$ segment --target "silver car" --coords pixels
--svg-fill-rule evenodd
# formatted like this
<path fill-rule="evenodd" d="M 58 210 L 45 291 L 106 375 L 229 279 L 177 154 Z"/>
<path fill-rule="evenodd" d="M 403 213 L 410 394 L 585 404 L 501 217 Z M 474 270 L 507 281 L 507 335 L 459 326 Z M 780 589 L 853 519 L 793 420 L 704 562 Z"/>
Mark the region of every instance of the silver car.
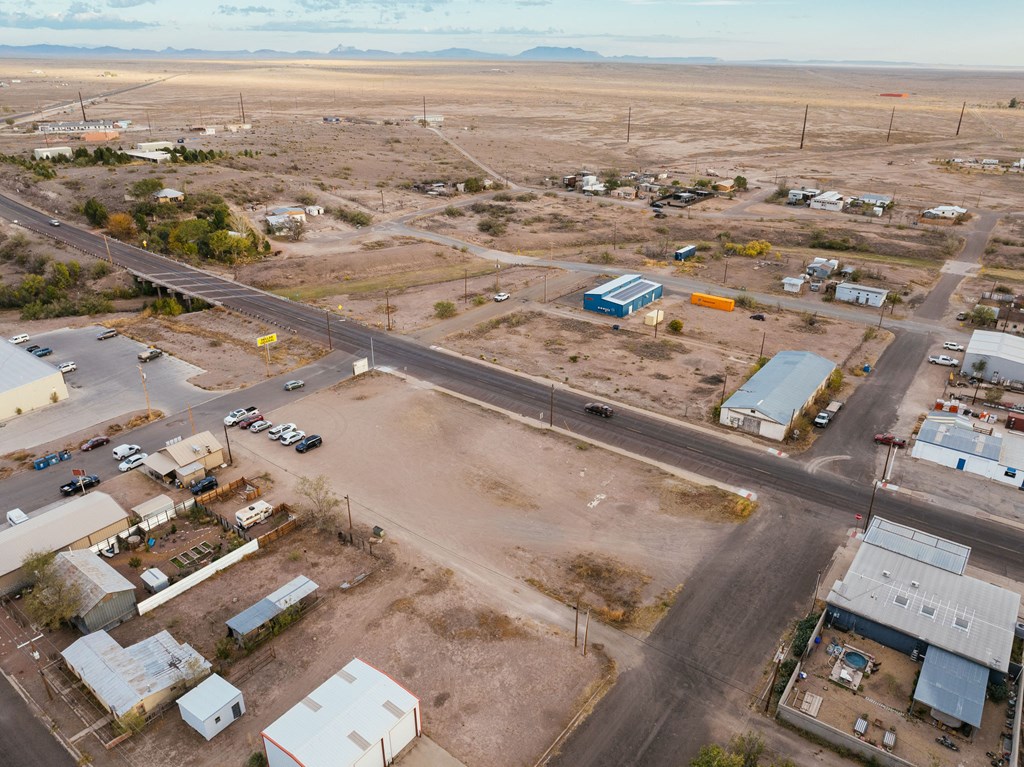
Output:
<path fill-rule="evenodd" d="M 288 432 L 280 437 L 280 444 L 287 446 L 294 444 L 302 440 L 306 436 L 305 431 L 297 430 L 295 431 Z"/>
<path fill-rule="evenodd" d="M 249 427 L 249 431 L 253 433 L 259 433 L 266 430 L 271 428 L 274 425 L 268 420 L 263 419 L 258 421 L 254 423 Z"/>

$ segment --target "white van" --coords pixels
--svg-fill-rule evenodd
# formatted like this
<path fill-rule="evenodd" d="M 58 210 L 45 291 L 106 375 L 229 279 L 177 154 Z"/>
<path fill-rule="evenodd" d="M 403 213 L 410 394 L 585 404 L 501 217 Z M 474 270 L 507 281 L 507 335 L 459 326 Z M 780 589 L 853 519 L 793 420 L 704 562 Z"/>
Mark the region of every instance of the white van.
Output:
<path fill-rule="evenodd" d="M 9 343 L 16 344 L 20 344 L 28 342 L 30 339 L 30 335 L 22 333 L 14 336 L 9 339 Z"/>
<path fill-rule="evenodd" d="M 129 444 L 122 444 L 113 449 L 112 453 L 115 460 L 122 461 L 140 452 L 141 450 L 140 446 Z"/>
<path fill-rule="evenodd" d="M 8 523 L 13 526 L 28 521 L 29 517 L 20 509 L 16 508 L 7 512 L 6 517 Z"/>
<path fill-rule="evenodd" d="M 262 522 L 270 517 L 273 512 L 273 506 L 265 501 L 261 500 L 237 512 L 235 516 L 238 527 L 244 530 Z"/>

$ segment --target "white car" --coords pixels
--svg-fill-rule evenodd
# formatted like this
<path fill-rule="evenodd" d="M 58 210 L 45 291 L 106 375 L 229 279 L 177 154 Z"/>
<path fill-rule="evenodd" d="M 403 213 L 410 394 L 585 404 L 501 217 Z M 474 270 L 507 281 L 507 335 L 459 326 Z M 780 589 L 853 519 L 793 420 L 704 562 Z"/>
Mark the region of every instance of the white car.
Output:
<path fill-rule="evenodd" d="M 272 440 L 276 440 L 286 433 L 296 430 L 297 426 L 293 423 L 285 423 L 271 428 L 268 433 L 268 437 Z"/>
<path fill-rule="evenodd" d="M 280 444 L 287 446 L 300 441 L 306 436 L 305 432 L 300 430 L 288 432 L 280 437 Z"/>
<path fill-rule="evenodd" d="M 495 295 L 493 300 L 496 302 L 501 302 L 509 299 L 511 295 L 505 292 L 500 292 Z"/>
<path fill-rule="evenodd" d="M 943 349 L 961 352 L 965 350 L 965 346 L 956 342 L 948 341 L 943 343 Z"/>
<path fill-rule="evenodd" d="M 112 453 L 115 460 L 122 461 L 141 452 L 141 446 L 130 444 L 122 444 L 113 449 Z"/>
<path fill-rule="evenodd" d="M 248 427 L 248 430 L 253 433 L 259 433 L 271 428 L 273 425 L 271 421 L 264 419 L 262 419 L 252 424 Z"/>
<path fill-rule="evenodd" d="M 49 219 L 49 224 L 54 227 L 58 227 L 61 226 L 61 222 L 59 220 L 55 219 Z"/>
<path fill-rule="evenodd" d="M 75 362 L 71 361 L 67 361 L 69 362 L 64 362 L 58 365 L 57 368 L 62 374 L 73 372 L 77 370 L 77 366 Z"/>
<path fill-rule="evenodd" d="M 953 367 L 959 366 L 961 360 L 944 355 L 938 355 L 936 356 L 931 356 L 927 359 L 930 364 L 934 364 Z"/>
<path fill-rule="evenodd" d="M 124 472 L 130 471 L 140 465 L 149 455 L 145 453 L 138 453 L 133 455 L 120 463 L 118 467 L 119 471 Z"/>
<path fill-rule="evenodd" d="M 28 342 L 30 339 L 30 335 L 22 333 L 14 336 L 8 339 L 9 343 L 14 344 L 20 344 Z"/>

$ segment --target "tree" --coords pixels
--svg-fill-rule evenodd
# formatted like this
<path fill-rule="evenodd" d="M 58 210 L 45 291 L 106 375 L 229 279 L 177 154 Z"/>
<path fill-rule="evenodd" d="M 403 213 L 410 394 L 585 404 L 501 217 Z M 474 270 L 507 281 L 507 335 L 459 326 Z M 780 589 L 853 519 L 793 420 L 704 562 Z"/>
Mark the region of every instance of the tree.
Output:
<path fill-rule="evenodd" d="M 480 178 L 476 177 L 470 177 L 465 180 L 464 184 L 464 188 L 467 193 L 477 193 L 483 191 L 484 186 Z"/>
<path fill-rule="evenodd" d="M 742 767 L 757 767 L 765 749 L 764 741 L 759 735 L 753 732 L 734 735 L 729 744 L 729 752 L 740 757 Z"/>
<path fill-rule="evenodd" d="M 300 476 L 296 485 L 296 492 L 308 501 L 307 510 L 314 525 L 322 532 L 340 527 L 340 517 L 339 508 L 341 501 L 333 492 L 327 476 L 322 474 L 315 477 Z"/>
<path fill-rule="evenodd" d="M 153 194 L 161 190 L 164 185 L 162 179 L 157 177 L 151 177 L 139 181 L 133 184 L 130 188 L 130 194 L 136 198 L 148 198 Z"/>
<path fill-rule="evenodd" d="M 287 229 L 287 234 L 290 241 L 297 242 L 303 238 L 306 232 L 306 228 L 305 223 L 300 220 L 295 220 Z"/>
<path fill-rule="evenodd" d="M 95 226 L 103 226 L 106 222 L 108 215 L 107 210 L 104 205 L 94 198 L 89 198 L 83 206 L 83 213 L 89 222 Z"/>
<path fill-rule="evenodd" d="M 1012 97 L 1009 102 L 1008 108 L 1013 109 L 1018 108 L 1019 102 L 1017 97 Z"/>
<path fill-rule="evenodd" d="M 457 307 L 452 301 L 439 301 L 434 304 L 434 315 L 439 319 L 445 319 L 453 317 L 457 314 Z"/>
<path fill-rule="evenodd" d="M 747 178 L 741 175 L 737 175 L 733 180 L 735 188 L 738 190 L 746 190 L 748 187 L 748 182 Z"/>
<path fill-rule="evenodd" d="M 697 756 L 690 763 L 690 767 L 744 767 L 743 757 L 739 755 L 730 753 L 720 746 L 716 744 L 702 746 Z"/>
<path fill-rule="evenodd" d="M 51 552 L 29 552 L 22 562 L 23 571 L 30 576 L 33 583 L 33 590 L 25 599 L 24 608 L 34 623 L 50 629 L 56 629 L 79 613 L 82 605 L 83 594 L 80 587 L 75 583 L 67 581 L 58 570 L 55 564 L 56 555 Z"/>
<path fill-rule="evenodd" d="M 206 241 L 210 257 L 224 263 L 234 263 L 240 258 L 245 256 L 250 243 L 248 238 L 236 236 L 223 229 L 211 233 Z"/>
<path fill-rule="evenodd" d="M 137 230 L 135 221 L 133 217 L 127 213 L 120 212 L 108 215 L 106 223 L 107 229 L 111 236 L 122 241 L 129 241 L 134 239 L 137 234 Z"/>
<path fill-rule="evenodd" d="M 296 196 L 296 201 L 302 205 L 307 206 L 315 205 L 317 201 L 317 197 L 314 193 L 306 191 L 301 193 Z"/>
<path fill-rule="evenodd" d="M 985 402 L 991 405 L 997 404 L 1002 401 L 1006 390 L 998 386 L 993 386 L 986 391 L 984 397 Z"/>
<path fill-rule="evenodd" d="M 976 377 L 980 377 L 983 374 L 987 367 L 987 360 L 983 358 L 979 358 L 972 363 L 971 367 Z"/>
<path fill-rule="evenodd" d="M 984 306 L 976 306 L 971 313 L 970 317 L 972 324 L 984 326 L 996 323 L 996 313 L 992 308 Z"/>

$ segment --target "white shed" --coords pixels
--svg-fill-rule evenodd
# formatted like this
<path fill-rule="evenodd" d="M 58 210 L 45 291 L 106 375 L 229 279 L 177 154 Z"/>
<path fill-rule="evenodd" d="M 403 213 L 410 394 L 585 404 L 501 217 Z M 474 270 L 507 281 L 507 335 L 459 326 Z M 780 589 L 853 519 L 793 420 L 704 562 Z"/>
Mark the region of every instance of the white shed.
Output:
<path fill-rule="evenodd" d="M 147 592 L 154 594 L 168 587 L 170 584 L 168 577 L 162 571 L 157 568 L 149 568 L 141 573 L 141 579 Z"/>
<path fill-rule="evenodd" d="M 799 293 L 801 292 L 805 281 L 803 277 L 784 277 L 782 281 L 784 291 L 788 292 Z"/>
<path fill-rule="evenodd" d="M 262 736 L 268 767 L 382 767 L 392 763 L 400 752 L 422 733 L 419 700 L 387 675 L 358 659 L 353 660 L 264 730 Z"/>
<path fill-rule="evenodd" d="M 177 701 L 182 719 L 208 741 L 245 713 L 245 707 L 242 692 L 217 674 L 213 674 Z"/>
<path fill-rule="evenodd" d="M 843 282 L 836 287 L 835 300 L 877 307 L 881 307 L 888 294 L 886 289 L 862 285 L 850 282 Z"/>

